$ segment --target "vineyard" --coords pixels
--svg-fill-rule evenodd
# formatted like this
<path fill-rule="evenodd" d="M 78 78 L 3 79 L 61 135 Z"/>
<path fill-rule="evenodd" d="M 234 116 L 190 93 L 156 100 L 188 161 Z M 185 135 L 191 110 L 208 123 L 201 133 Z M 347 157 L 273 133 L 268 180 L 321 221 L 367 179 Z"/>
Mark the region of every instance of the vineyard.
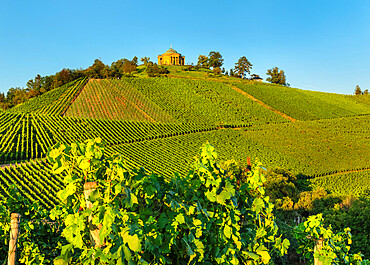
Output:
<path fill-rule="evenodd" d="M 361 170 L 347 173 L 339 173 L 331 175 L 314 178 L 310 180 L 312 184 L 316 187 L 325 187 L 329 191 L 335 194 L 340 195 L 348 195 L 346 196 L 352 195 L 356 196 L 363 195 L 369 195 L 370 191 L 370 170 Z"/>
<path fill-rule="evenodd" d="M 86 86 L 80 95 L 70 107 L 64 116 L 71 117 L 91 118 L 100 119 L 112 119 L 136 121 L 163 122 L 171 122 L 173 121 L 172 117 L 167 114 L 153 102 L 127 83 L 117 80 L 91 80 Z"/>
<path fill-rule="evenodd" d="M 368 101 L 359 97 L 328 93 L 304 90 L 271 84 L 242 83 L 236 81 L 234 85 L 262 101 L 268 105 L 298 120 L 312 120 L 321 119 L 342 117 L 366 114 L 370 114 L 370 106 Z"/>
<path fill-rule="evenodd" d="M 46 159 L 48 152 L 59 144 L 83 143 L 89 139 L 99 139 L 105 147 L 105 157 L 118 157 L 128 171 L 132 170 L 139 176 L 152 176 L 159 174 L 164 186 L 177 179 L 173 187 L 185 183 L 179 176 L 192 176 L 198 160 L 199 147 L 208 141 L 218 150 L 220 161 L 231 160 L 238 164 L 245 164 L 248 158 L 257 165 L 259 160 L 265 169 L 282 168 L 289 171 L 302 183 L 306 183 L 311 189 L 324 188 L 327 192 L 340 196 L 369 196 L 370 186 L 370 108 L 368 98 L 307 91 L 263 83 L 259 84 L 243 80 L 208 79 L 204 76 L 200 79 L 175 77 L 169 78 L 133 78 L 90 80 L 80 79 L 55 89 L 6 111 L 0 111 L 0 201 L 11 197 L 10 191 L 16 187 L 19 196 L 48 211 L 61 203 L 60 193 L 65 187 L 66 173 L 54 174 L 55 166 Z M 278 112 L 288 114 L 293 119 L 286 119 Z"/>
<path fill-rule="evenodd" d="M 38 97 L 33 98 L 29 100 L 22 104 L 18 105 L 8 111 L 15 113 L 19 113 L 23 114 L 28 113 L 32 113 L 54 115 L 62 115 L 68 108 L 75 98 L 76 98 L 83 88 L 86 82 L 86 78 L 82 78 L 77 80 L 50 91 Z"/>
<path fill-rule="evenodd" d="M 147 78 L 127 78 L 120 80 L 99 80 L 90 81 L 79 97 L 71 106 L 65 116 L 114 119 L 143 120 L 154 122 L 186 122 L 206 124 L 233 124 L 279 122 L 285 121 L 282 117 L 266 109 L 233 90 L 227 85 L 218 82 L 172 78 L 151 79 Z M 120 111 L 122 116 L 117 116 Z"/>
<path fill-rule="evenodd" d="M 160 173 L 171 179 L 169 172 L 177 172 L 185 174 L 192 164 L 195 150 L 206 141 L 211 141 L 226 157 L 245 162 L 246 157 L 259 160 L 268 168 L 281 167 L 291 171 L 303 178 L 312 178 L 322 176 L 328 179 L 335 173 L 366 169 L 370 168 L 370 140 L 370 115 L 361 115 L 339 118 L 332 118 L 326 113 L 331 110 L 334 116 L 342 115 L 340 111 L 349 115 L 366 114 L 366 104 L 357 103 L 349 97 L 345 96 L 313 92 L 307 96 L 305 104 L 298 104 L 303 113 L 292 112 L 288 114 L 303 120 L 312 119 L 315 108 L 310 102 L 314 94 L 330 102 L 339 99 L 336 110 L 321 108 L 320 115 L 326 119 L 290 122 L 273 112 L 232 89 L 229 85 L 220 82 L 174 78 L 127 78 L 120 80 L 89 80 L 81 79 L 53 90 L 39 97 L 30 100 L 6 112 L 0 112 L 0 163 L 4 164 L 45 158 L 48 149 L 59 142 L 70 143 L 100 137 L 107 146 L 107 154 L 121 153 L 131 167 L 144 167 L 148 170 Z M 234 84 L 249 92 L 271 90 L 270 97 L 292 103 L 300 95 L 306 91 L 264 84 L 243 84 L 239 82 Z M 49 198 L 43 205 L 51 205 L 56 192 L 48 193 Z M 361 172 L 348 177 L 355 178 L 362 174 L 364 179 L 369 176 Z M 38 172 L 28 168 L 29 177 Z M 9 176 L 9 169 L 2 169 L 4 176 Z M 36 200 L 35 193 L 23 190 Z M 283 96 L 273 95 L 284 90 Z M 5 184 L 13 183 L 10 176 Z M 353 102 L 354 106 L 346 104 L 346 101 Z M 275 104 L 270 99 L 264 103 Z M 313 111 L 307 114 L 305 107 Z M 345 112 L 345 108 L 351 108 L 351 112 Z M 262 95 L 256 92 L 253 96 L 258 97 Z M 282 108 L 279 104 L 274 108 Z M 17 169 L 25 166 L 17 165 Z M 344 108 L 338 107 L 339 102 Z M 14 183 L 20 183 L 15 178 Z M 45 163 L 45 170 L 49 170 Z"/>

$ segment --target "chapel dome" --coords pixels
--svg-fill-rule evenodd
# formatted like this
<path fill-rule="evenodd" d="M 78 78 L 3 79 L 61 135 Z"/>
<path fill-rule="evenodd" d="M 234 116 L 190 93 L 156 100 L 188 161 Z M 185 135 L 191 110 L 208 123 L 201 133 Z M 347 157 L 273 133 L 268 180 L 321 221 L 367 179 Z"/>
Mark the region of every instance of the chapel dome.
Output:
<path fill-rule="evenodd" d="M 170 49 L 165 52 L 166 53 L 176 53 L 178 52 L 171 47 Z"/>

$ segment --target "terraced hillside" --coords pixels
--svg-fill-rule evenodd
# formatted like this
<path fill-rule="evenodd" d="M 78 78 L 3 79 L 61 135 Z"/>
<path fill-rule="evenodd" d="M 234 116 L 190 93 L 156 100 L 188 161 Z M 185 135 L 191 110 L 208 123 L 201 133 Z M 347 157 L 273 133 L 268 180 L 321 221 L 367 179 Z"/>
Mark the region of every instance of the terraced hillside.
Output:
<path fill-rule="evenodd" d="M 121 153 L 130 167 L 144 167 L 148 170 L 157 172 L 171 178 L 172 172 L 186 173 L 203 143 L 209 140 L 222 155 L 221 159 L 233 159 L 244 162 L 247 157 L 260 160 L 266 168 L 281 167 L 290 170 L 302 178 L 307 178 L 315 185 L 321 185 L 338 194 L 364 194 L 370 187 L 369 173 L 370 161 L 370 117 L 367 101 L 348 96 L 306 91 L 265 84 L 255 84 L 241 80 L 231 84 L 214 81 L 173 78 L 125 78 L 121 80 L 90 80 L 86 85 L 86 80 L 79 80 L 49 92 L 6 112 L 0 112 L 0 164 L 6 164 L 24 161 L 34 161 L 0 169 L 1 195 L 6 196 L 6 187 L 12 184 L 17 185 L 24 196 L 42 201 L 45 207 L 52 207 L 56 200 L 55 196 L 61 184 L 60 177 L 52 174 L 50 165 L 43 159 L 48 149 L 58 142 L 80 142 L 90 138 L 101 137 L 106 144 L 106 154 Z M 236 86 L 261 101 L 262 105 L 232 88 Z M 289 120 L 274 112 L 274 108 L 299 120 Z M 39 176 L 40 170 L 48 179 Z M 354 191 L 361 184 L 361 189 Z"/>

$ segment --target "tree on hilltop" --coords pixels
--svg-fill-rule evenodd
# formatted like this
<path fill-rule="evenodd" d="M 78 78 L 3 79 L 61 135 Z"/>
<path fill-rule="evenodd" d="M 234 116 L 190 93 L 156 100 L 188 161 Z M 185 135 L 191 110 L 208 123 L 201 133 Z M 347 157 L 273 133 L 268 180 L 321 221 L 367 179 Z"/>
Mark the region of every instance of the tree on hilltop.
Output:
<path fill-rule="evenodd" d="M 85 71 L 86 76 L 92 78 L 100 79 L 104 78 L 106 74 L 105 72 L 106 66 L 101 60 L 97 59 L 95 59 L 94 62 L 94 64 L 87 69 Z"/>
<path fill-rule="evenodd" d="M 143 62 L 144 66 L 148 66 L 146 65 L 150 62 L 150 58 L 148 57 L 143 57 L 142 59 L 141 57 L 141 62 Z"/>
<path fill-rule="evenodd" d="M 207 68 L 208 70 L 209 66 L 209 58 L 207 56 L 203 55 L 199 55 L 198 60 L 197 66 L 203 68 Z"/>
<path fill-rule="evenodd" d="M 369 93 L 368 89 L 366 89 L 361 93 L 364 95 L 368 95 Z"/>
<path fill-rule="evenodd" d="M 117 78 L 121 77 L 126 74 L 131 74 L 131 72 L 136 71 L 137 58 L 138 57 L 134 57 L 134 59 L 130 61 L 131 60 L 125 59 L 121 59 L 115 62 L 113 62 L 110 68 L 110 76 L 113 77 Z M 136 58 L 136 64 L 135 62 L 135 58 Z"/>
<path fill-rule="evenodd" d="M 213 73 L 216 75 L 220 75 L 222 72 L 220 68 L 221 67 L 214 67 L 213 69 Z"/>
<path fill-rule="evenodd" d="M 270 76 L 271 77 L 266 78 L 266 81 L 277 84 L 284 85 L 284 86 L 288 86 L 288 84 L 286 82 L 286 77 L 283 70 L 280 70 L 280 72 L 278 67 L 274 67 L 273 69 L 268 69 L 266 74 Z"/>
<path fill-rule="evenodd" d="M 240 58 L 236 64 L 235 62 L 235 69 L 234 74 L 235 72 L 237 76 L 241 78 L 244 78 L 246 73 L 250 74 L 250 70 L 252 69 L 252 65 L 249 61 L 245 56 L 244 56 Z"/>
<path fill-rule="evenodd" d="M 132 60 L 132 62 L 135 66 L 136 68 L 138 65 L 138 58 L 136 55 Z"/>
<path fill-rule="evenodd" d="M 211 51 L 209 54 L 209 67 L 215 68 L 216 67 L 221 67 L 223 65 L 223 61 L 222 56 L 219 52 Z"/>
<path fill-rule="evenodd" d="M 234 75 L 233 69 L 230 69 L 230 76 L 233 77 Z"/>
<path fill-rule="evenodd" d="M 355 90 L 355 95 L 361 95 L 362 93 L 361 89 L 360 89 L 359 85 L 356 85 Z"/>

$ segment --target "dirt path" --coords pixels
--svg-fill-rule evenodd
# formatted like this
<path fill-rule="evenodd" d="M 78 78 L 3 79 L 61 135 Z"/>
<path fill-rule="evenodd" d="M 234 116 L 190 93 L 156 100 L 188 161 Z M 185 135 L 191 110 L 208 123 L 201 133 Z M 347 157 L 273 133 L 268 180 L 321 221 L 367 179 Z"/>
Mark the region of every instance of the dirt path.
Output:
<path fill-rule="evenodd" d="M 6 167 L 15 167 L 17 165 L 28 164 L 32 162 L 41 161 L 47 159 L 45 158 L 37 158 L 35 159 L 25 160 L 21 162 L 10 163 L 6 164 L 0 164 L 0 169 L 2 169 Z"/>
<path fill-rule="evenodd" d="M 27 162 L 19 162 L 17 163 L 5 164 L 1 164 L 0 167 L 0 169 L 2 169 L 6 167 L 16 167 L 14 166 L 24 164 Z"/>
<path fill-rule="evenodd" d="M 9 167 L 13 164 L 4 164 L 0 165 L 0 167 L 1 169 L 7 167 Z"/>
<path fill-rule="evenodd" d="M 272 111 L 286 119 L 291 121 L 294 122 L 297 120 L 293 118 L 284 113 L 280 112 L 280 111 L 273 108 L 269 106 L 260 100 L 259 100 L 251 95 L 242 90 L 235 86 L 231 85 L 230 85 L 232 89 L 254 101 L 266 108 Z"/>

